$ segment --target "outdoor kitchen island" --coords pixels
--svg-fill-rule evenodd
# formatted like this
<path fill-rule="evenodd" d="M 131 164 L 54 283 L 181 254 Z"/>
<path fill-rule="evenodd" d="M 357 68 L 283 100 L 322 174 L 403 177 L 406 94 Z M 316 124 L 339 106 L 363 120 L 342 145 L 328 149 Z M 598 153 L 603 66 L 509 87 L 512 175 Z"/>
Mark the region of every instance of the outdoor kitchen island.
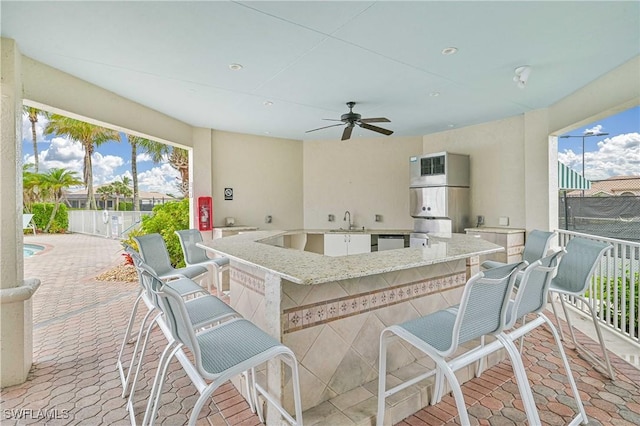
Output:
<path fill-rule="evenodd" d="M 454 234 L 449 238 L 432 237 L 428 248 L 409 248 L 333 257 L 308 251 L 328 231 L 318 230 L 295 231 L 257 231 L 205 242 L 201 246 L 214 253 L 230 258 L 230 303 L 234 309 L 292 349 L 299 363 L 302 402 L 306 423 L 317 417 L 336 420 L 333 424 L 356 423 L 376 414 L 379 334 L 385 327 L 415 318 L 457 303 L 469 275 L 478 271 L 478 257 L 505 250 L 499 246 L 476 237 L 462 234 Z M 385 424 L 397 422 L 428 404 L 428 383 L 419 383 L 388 399 L 389 407 Z M 392 374 L 404 374 L 416 368 L 416 364 L 428 365 L 425 357 L 398 342 L 389 346 L 388 369 Z M 293 411 L 289 369 L 278 362 L 268 364 L 266 381 L 269 389 L 282 397 L 286 409 Z M 462 371 L 461 381 L 470 379 L 468 372 Z M 384 234 L 384 231 L 372 230 L 371 233 Z M 388 379 L 388 386 L 394 385 L 393 379 Z M 270 415 L 277 416 L 276 410 L 270 410 Z M 236 382 L 237 389 L 245 388 Z"/>

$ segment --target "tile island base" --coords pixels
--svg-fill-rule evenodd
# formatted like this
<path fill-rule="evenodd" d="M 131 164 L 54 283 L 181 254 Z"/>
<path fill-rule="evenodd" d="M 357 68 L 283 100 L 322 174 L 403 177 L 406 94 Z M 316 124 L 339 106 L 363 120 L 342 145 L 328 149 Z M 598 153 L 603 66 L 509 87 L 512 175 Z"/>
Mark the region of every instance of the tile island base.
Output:
<path fill-rule="evenodd" d="M 240 259 L 242 242 L 229 240 L 226 247 L 210 242 L 208 248 L 230 257 L 230 298 L 232 307 L 293 350 L 299 362 L 301 392 L 305 423 L 312 424 L 315 416 L 327 421 L 327 416 L 334 416 L 337 424 L 356 424 L 375 414 L 379 342 L 380 333 L 385 327 L 413 319 L 457 303 L 469 276 L 478 271 L 478 255 L 503 250 L 497 245 L 457 233 L 453 238 L 434 241 L 430 249 L 410 248 L 335 258 L 272 246 L 253 247 L 260 251 L 261 263 L 247 255 Z M 427 357 L 399 340 L 389 346 L 387 370 L 391 372 L 388 385 L 392 386 L 400 377 L 433 365 Z M 384 424 L 398 422 L 428 404 L 430 383 L 425 380 L 390 398 Z M 307 284 L 304 277 L 296 277 L 287 271 L 267 268 L 269 254 L 295 257 L 301 254 L 314 257 L 316 274 L 322 282 Z M 272 362 L 257 376 L 259 380 L 283 400 L 285 408 L 292 410 L 290 372 L 279 362 Z M 389 269 L 384 258 L 389 256 L 405 259 L 405 264 L 398 260 Z M 464 370 L 459 374 L 461 382 L 472 378 L 471 371 Z M 244 244 L 258 244 L 259 239 L 245 238 Z M 361 271 L 352 272 L 359 263 Z M 336 270 L 329 274 L 324 268 Z M 237 387 L 243 389 L 238 380 Z"/>

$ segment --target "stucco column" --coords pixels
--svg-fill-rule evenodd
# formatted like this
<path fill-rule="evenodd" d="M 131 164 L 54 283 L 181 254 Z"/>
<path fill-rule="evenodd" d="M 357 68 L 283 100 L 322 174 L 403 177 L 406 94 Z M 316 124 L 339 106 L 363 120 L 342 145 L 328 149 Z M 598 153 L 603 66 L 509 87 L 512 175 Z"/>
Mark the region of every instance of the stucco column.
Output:
<path fill-rule="evenodd" d="M 193 133 L 191 157 L 189 163 L 192 170 L 190 171 L 191 179 L 191 192 L 192 202 L 190 203 L 191 209 L 195 208 L 195 204 L 199 196 L 213 196 L 212 191 L 212 133 L 211 129 L 203 128 L 194 128 Z M 190 213 L 190 226 L 197 229 L 196 215 L 192 209 Z M 220 219 L 216 215 L 216 202 L 221 201 L 214 199 L 213 212 L 213 221 L 220 223 Z M 213 238 L 213 231 L 202 232 L 204 240 L 209 240 Z"/>
<path fill-rule="evenodd" d="M 24 281 L 23 261 L 22 204 L 21 120 L 22 108 L 21 57 L 18 48 L 13 40 L 2 38 L 0 52 L 1 57 L 0 70 L 1 123 L 0 130 L 0 385 L 3 387 L 21 383 L 25 381 L 32 363 L 32 326 L 31 297 L 39 285 L 39 280 Z"/>

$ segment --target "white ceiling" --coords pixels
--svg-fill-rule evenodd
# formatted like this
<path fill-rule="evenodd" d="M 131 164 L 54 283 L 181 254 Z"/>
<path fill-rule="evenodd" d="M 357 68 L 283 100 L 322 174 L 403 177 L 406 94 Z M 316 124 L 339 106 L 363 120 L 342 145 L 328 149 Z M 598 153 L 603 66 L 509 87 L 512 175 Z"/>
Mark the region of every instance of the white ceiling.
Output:
<path fill-rule="evenodd" d="M 366 117 L 388 117 L 392 122 L 379 124 L 402 136 L 421 135 L 512 116 L 548 106 L 640 53 L 640 1 L 565 2 L 401 1 L 367 2 L 352 1 L 158 2 L 14 2 L 3 0 L 0 4 L 2 37 L 14 38 L 23 54 L 194 126 L 297 139 L 340 138 L 341 126 L 306 134 L 306 130 L 332 124 L 322 118 L 338 119 L 347 110 L 346 101 L 357 101 L 355 111 Z M 520 90 L 513 81 L 515 67 L 528 64 L 533 68 L 526 88 Z M 458 47 L 456 55 L 442 56 L 442 48 Z M 353 137 L 379 135 L 366 130 L 356 130 Z M 244 65 L 241 71 L 230 71 L 231 62 Z"/>

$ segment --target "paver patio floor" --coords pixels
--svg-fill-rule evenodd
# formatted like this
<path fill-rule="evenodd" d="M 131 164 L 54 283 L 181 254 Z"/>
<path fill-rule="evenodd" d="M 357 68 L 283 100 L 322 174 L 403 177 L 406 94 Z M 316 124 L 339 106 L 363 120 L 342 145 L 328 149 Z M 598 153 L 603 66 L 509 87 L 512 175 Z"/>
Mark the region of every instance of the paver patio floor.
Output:
<path fill-rule="evenodd" d="M 95 276 L 122 261 L 119 241 L 77 234 L 26 236 L 25 242 L 45 245 L 47 249 L 40 254 L 25 260 L 25 278 L 37 277 L 43 282 L 33 299 L 33 337 L 34 363 L 25 384 L 4 388 L 1 392 L 2 424 L 44 424 L 43 413 L 58 417 L 45 422 L 52 425 L 75 424 L 130 424 L 116 366 L 116 359 L 130 310 L 137 293 L 137 283 L 107 282 L 96 281 Z M 611 358 L 619 376 L 613 382 L 588 365 L 569 347 L 567 351 L 590 422 L 594 425 L 640 425 L 640 371 L 612 353 Z M 575 413 L 574 403 L 564 377 L 560 359 L 549 332 L 540 328 L 527 338 L 524 360 L 543 424 L 560 425 L 568 423 Z M 462 386 L 473 423 L 485 425 L 523 424 L 525 416 L 509 362 L 504 361 Z M 164 390 L 157 423 L 167 425 L 185 425 L 198 393 L 178 363 L 173 361 Z M 217 390 L 212 400 L 201 413 L 198 423 L 216 425 L 258 425 L 259 420 L 232 385 L 228 383 Z M 403 421 L 402 425 L 426 425 L 457 424 L 456 411 L 452 396 L 447 395 L 439 405 L 426 408 Z M 153 369 L 147 367 L 136 396 L 138 423 L 153 379 Z M 154 365 L 162 349 L 163 337 L 156 333 L 144 365 Z M 579 333 L 581 340 L 591 341 Z"/>

